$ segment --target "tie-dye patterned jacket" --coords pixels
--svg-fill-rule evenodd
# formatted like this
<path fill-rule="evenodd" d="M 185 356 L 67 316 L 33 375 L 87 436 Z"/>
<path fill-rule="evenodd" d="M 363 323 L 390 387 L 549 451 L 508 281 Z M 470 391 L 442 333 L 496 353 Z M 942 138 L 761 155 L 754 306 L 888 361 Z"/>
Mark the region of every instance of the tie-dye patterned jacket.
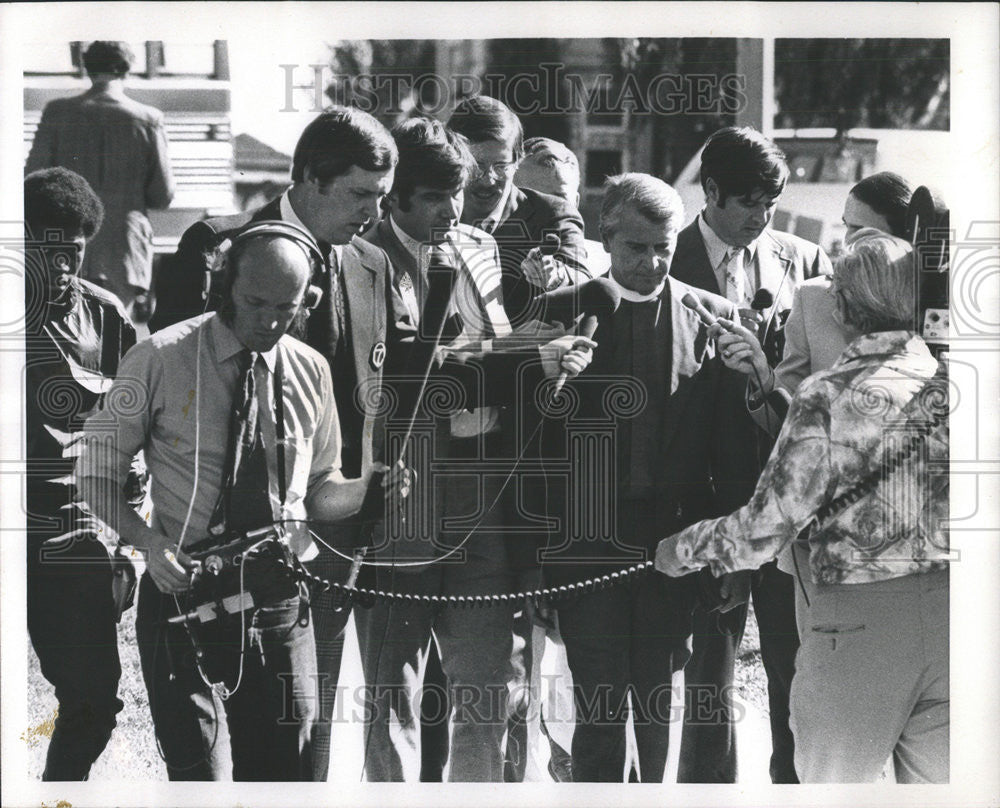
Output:
<path fill-rule="evenodd" d="M 692 566 L 709 565 L 714 574 L 757 567 L 777 556 L 799 533 L 819 508 L 879 468 L 884 458 L 892 456 L 912 430 L 949 405 L 946 367 L 936 361 L 920 338 L 908 331 L 876 332 L 856 338 L 831 368 L 806 379 L 797 392 L 773 452 L 748 505 L 726 517 L 702 521 L 676 535 L 677 555 Z M 948 428 L 946 423 L 936 427 L 905 463 L 879 485 L 875 492 L 859 500 L 813 534 L 810 540 L 810 566 L 813 580 L 822 583 L 863 583 L 943 569 L 948 555 Z"/>

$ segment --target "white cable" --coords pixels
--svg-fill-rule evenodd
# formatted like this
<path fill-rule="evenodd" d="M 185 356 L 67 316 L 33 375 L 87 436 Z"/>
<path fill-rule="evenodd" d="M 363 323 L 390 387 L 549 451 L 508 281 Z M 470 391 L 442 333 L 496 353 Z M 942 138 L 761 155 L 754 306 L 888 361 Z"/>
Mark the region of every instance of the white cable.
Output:
<path fill-rule="evenodd" d="M 243 674 L 246 645 L 246 613 L 250 609 L 240 609 L 241 631 L 240 657 L 237 680 L 232 689 L 227 689 L 224 683 L 216 683 L 210 682 L 204 673 L 200 664 L 196 664 L 199 675 L 205 684 L 216 692 L 223 701 L 228 700 L 236 693 L 241 683 Z M 243 596 L 246 591 L 245 587 L 244 566 L 248 555 L 268 540 L 265 538 L 252 545 L 242 553 L 240 563 L 240 584 L 239 593 L 241 607 L 243 603 Z"/>
<path fill-rule="evenodd" d="M 201 321 L 199 328 L 196 349 L 195 388 L 195 424 L 194 457 L 194 471 L 191 496 L 178 542 L 178 550 L 183 545 L 192 514 L 198 488 L 200 468 L 200 375 L 202 344 L 202 339 L 205 328 L 205 320 Z M 207 310 L 208 301 L 206 297 L 205 307 L 202 313 L 203 318 Z"/>
<path fill-rule="evenodd" d="M 188 507 L 177 544 L 179 553 L 185 539 L 198 489 L 200 465 L 200 376 L 202 341 L 205 324 L 204 318 L 199 326 L 196 348 L 195 391 L 195 421 L 194 472 L 191 495 Z M 178 613 L 182 612 L 178 595 L 172 595 Z M 208 305 L 208 296 L 206 294 L 202 317 L 206 314 Z M 200 666 L 197 666 L 200 676 L 210 685 L 201 670 Z"/>
<path fill-rule="evenodd" d="M 380 567 L 415 567 L 426 566 L 443 561 L 459 551 L 479 528 L 485 518 L 497 504 L 518 468 L 531 443 L 539 432 L 544 422 L 543 418 L 524 443 L 518 456 L 493 501 L 459 543 L 442 555 L 426 560 L 409 562 L 395 561 L 372 561 L 364 560 L 360 563 L 365 566 Z M 309 531 L 312 536 L 336 555 L 348 561 L 354 562 L 354 557 L 345 554 L 331 546 L 320 537 L 310 528 Z"/>

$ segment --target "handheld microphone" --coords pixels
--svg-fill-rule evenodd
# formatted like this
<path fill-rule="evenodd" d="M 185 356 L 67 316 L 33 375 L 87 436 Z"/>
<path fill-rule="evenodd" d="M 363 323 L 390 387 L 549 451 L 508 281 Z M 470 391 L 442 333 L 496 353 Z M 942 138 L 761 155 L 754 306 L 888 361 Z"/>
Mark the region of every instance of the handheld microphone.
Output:
<path fill-rule="evenodd" d="M 751 309 L 758 312 L 770 308 L 774 303 L 774 297 L 771 291 L 763 287 L 758 289 L 751 303 Z"/>
<path fill-rule="evenodd" d="M 749 309 L 741 308 L 738 311 L 742 325 L 759 337 L 762 330 L 766 330 L 763 313 L 774 304 L 774 296 L 770 290 L 762 287 L 755 294 Z"/>
<path fill-rule="evenodd" d="M 705 326 L 710 327 L 718 322 L 718 319 L 708 311 L 697 297 L 692 292 L 688 292 L 680 299 L 683 305 L 696 313 L 701 321 Z"/>
<path fill-rule="evenodd" d="M 568 287 L 546 295 L 546 311 L 557 312 L 560 306 L 575 304 L 584 315 L 579 330 L 580 335 L 592 339 L 598 327 L 600 316 L 613 313 L 618 309 L 621 301 L 621 294 L 616 285 L 606 278 L 596 278 L 582 285 Z M 558 398 L 568 379 L 568 372 L 562 371 L 558 378 L 552 394 L 553 401 Z"/>

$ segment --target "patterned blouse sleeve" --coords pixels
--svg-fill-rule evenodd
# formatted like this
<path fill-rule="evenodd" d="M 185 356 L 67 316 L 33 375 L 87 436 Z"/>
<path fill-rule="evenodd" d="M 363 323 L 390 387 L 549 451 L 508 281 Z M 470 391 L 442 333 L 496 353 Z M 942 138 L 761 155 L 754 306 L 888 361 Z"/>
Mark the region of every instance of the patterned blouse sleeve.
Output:
<path fill-rule="evenodd" d="M 838 477 L 831 460 L 830 403 L 825 382 L 817 379 L 806 383 L 794 400 L 777 442 L 750 501 L 743 507 L 728 516 L 696 523 L 677 535 L 678 556 L 686 556 L 690 551 L 691 565 L 709 565 L 715 575 L 743 569 L 754 569 L 771 560 L 793 539 L 821 505 L 831 497 L 837 485 Z"/>

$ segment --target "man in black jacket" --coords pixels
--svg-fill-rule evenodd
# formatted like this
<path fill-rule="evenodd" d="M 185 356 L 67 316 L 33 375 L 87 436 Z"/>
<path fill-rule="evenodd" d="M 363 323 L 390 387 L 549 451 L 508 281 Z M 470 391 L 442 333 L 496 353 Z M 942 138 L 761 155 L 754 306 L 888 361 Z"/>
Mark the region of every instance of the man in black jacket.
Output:
<path fill-rule="evenodd" d="M 736 316 L 736 307 L 719 296 L 695 289 L 668 276 L 683 212 L 679 195 L 665 183 L 649 175 L 630 173 L 607 180 L 600 221 L 602 240 L 612 259 L 609 279 L 622 295 L 618 309 L 599 314 L 593 363 L 572 382 L 567 411 L 546 433 L 550 440 L 544 450 L 553 471 L 562 460 L 564 480 L 551 473 L 549 516 L 558 515 L 559 532 L 554 531 L 541 555 L 547 584 L 563 586 L 613 573 L 651 558 L 661 532 L 725 512 L 726 504 L 742 501 L 740 481 L 751 471 L 744 457 L 730 452 L 734 422 L 728 413 L 742 402 L 722 394 L 728 371 L 717 358 L 705 323 L 681 301 L 692 295 L 716 318 Z M 663 782 L 672 712 L 671 674 L 685 665 L 696 588 L 694 579 L 669 580 L 650 574 L 557 602 L 559 622 L 572 674 L 577 716 L 572 745 L 572 775 L 575 782 L 622 782 L 626 761 L 626 720 L 632 712 L 640 781 Z M 733 591 L 724 583 L 728 599 L 723 608 L 733 605 Z"/>

